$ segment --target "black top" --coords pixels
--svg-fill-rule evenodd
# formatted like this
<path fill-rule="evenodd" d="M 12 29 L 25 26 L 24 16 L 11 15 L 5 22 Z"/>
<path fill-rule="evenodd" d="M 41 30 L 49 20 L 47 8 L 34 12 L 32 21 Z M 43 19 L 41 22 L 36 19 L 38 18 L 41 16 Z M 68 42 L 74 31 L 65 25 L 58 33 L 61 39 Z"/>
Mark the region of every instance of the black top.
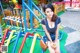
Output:
<path fill-rule="evenodd" d="M 50 28 L 48 25 L 48 23 L 47 18 L 43 19 L 42 19 L 41 23 L 46 26 L 47 29 L 50 34 L 55 34 L 57 27 L 57 26 L 61 21 L 61 20 L 58 16 L 57 19 L 56 19 L 54 28 Z"/>

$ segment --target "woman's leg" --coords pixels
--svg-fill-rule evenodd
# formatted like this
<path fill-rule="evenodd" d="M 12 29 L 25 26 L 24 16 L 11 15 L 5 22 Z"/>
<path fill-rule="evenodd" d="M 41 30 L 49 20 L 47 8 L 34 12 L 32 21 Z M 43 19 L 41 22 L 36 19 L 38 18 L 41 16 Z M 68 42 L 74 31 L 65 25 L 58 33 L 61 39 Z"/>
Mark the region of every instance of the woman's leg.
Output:
<path fill-rule="evenodd" d="M 49 40 L 47 43 L 49 51 L 51 52 L 49 53 L 55 53 L 54 49 L 51 47 L 51 44 Z"/>
<path fill-rule="evenodd" d="M 59 40 L 57 40 L 56 45 L 55 53 L 60 53 L 60 47 Z"/>

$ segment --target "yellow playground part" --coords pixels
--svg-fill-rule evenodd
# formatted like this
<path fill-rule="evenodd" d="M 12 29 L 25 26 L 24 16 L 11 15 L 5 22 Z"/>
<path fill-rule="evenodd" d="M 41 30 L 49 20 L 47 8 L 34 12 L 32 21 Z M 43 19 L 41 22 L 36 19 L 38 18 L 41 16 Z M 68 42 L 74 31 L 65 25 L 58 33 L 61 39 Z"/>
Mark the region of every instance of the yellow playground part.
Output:
<path fill-rule="evenodd" d="M 17 4 L 17 0 L 13 0 L 11 1 L 15 4 Z"/>
<path fill-rule="evenodd" d="M 56 2 L 58 3 L 53 3 L 54 7 L 54 11 L 56 15 L 60 12 L 63 11 L 65 11 L 65 4 L 62 2 Z"/>
<path fill-rule="evenodd" d="M 4 45 L 8 46 L 12 37 L 12 36 L 15 31 L 16 30 L 12 30 L 12 31 L 8 39 L 6 44 Z"/>
<path fill-rule="evenodd" d="M 17 31 L 16 30 L 12 30 L 12 31 L 8 39 L 6 44 L 5 45 L 5 46 L 9 46 L 10 42 L 10 41 L 12 38 L 13 33 Z M 2 52 L 5 53 L 7 52 Z"/>
<path fill-rule="evenodd" d="M 34 36 L 32 43 L 31 50 L 30 48 L 30 53 L 33 53 L 34 47 L 36 42 L 36 38 L 41 35 L 38 34 L 37 32 Z"/>

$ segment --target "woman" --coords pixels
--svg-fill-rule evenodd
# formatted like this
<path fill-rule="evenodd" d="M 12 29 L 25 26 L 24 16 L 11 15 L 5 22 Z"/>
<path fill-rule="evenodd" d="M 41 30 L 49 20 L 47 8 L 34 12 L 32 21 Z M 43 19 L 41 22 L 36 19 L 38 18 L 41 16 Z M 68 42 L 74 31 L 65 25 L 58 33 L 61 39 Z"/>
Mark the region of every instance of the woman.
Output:
<path fill-rule="evenodd" d="M 44 19 L 42 19 L 41 24 L 42 22 L 42 26 L 44 30 L 46 35 L 43 37 L 43 40 L 47 45 L 50 52 L 51 53 L 60 53 L 60 51 L 59 47 L 60 49 L 59 45 L 58 34 L 59 36 L 58 32 L 59 26 L 61 21 L 59 17 L 54 14 L 54 8 L 52 4 L 48 4 L 43 7 L 44 14 L 45 12 L 46 18 Z"/>

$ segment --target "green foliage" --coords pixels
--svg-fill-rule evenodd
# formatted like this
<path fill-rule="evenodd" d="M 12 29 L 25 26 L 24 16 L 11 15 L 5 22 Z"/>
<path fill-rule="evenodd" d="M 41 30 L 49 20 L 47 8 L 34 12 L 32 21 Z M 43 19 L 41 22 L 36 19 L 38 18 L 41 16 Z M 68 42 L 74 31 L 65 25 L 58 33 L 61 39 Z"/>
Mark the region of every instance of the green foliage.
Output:
<path fill-rule="evenodd" d="M 37 6 L 39 4 L 38 0 L 33 0 L 33 1 Z"/>
<path fill-rule="evenodd" d="M 3 9 L 7 8 L 8 4 L 4 2 L 2 2 L 2 5 Z"/>

